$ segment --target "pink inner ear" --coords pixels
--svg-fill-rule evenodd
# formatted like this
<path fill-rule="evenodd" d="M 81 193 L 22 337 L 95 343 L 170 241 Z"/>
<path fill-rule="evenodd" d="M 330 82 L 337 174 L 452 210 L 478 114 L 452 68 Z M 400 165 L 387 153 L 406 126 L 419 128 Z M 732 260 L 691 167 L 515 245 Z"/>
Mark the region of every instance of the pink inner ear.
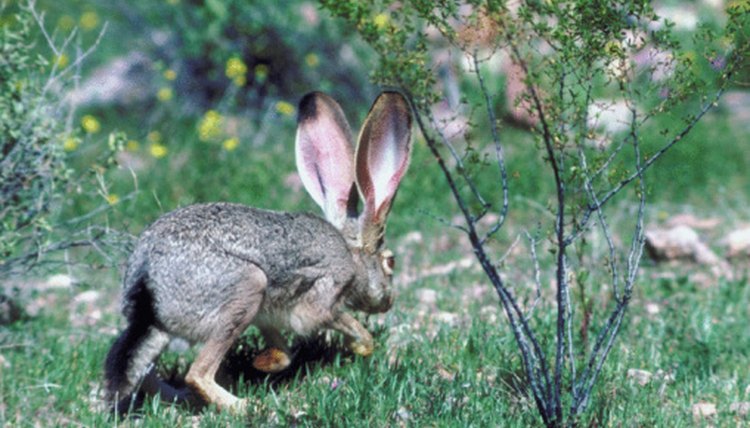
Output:
<path fill-rule="evenodd" d="M 345 218 L 349 192 L 354 180 L 352 138 L 350 129 L 338 105 L 330 98 L 321 94 L 314 94 L 314 105 L 308 104 L 308 111 L 302 112 L 296 139 L 296 161 L 301 180 L 310 195 L 323 210 L 329 220 L 336 224 Z"/>
<path fill-rule="evenodd" d="M 394 196 L 408 166 L 410 150 L 410 133 L 411 119 L 408 105 L 400 94 L 392 93 L 384 93 L 375 102 L 361 132 L 357 155 L 356 171 L 358 184 L 365 200 L 365 213 L 375 224 L 384 222 Z"/>
<path fill-rule="evenodd" d="M 374 190 L 373 199 L 376 216 L 377 220 L 382 220 L 388 209 L 391 200 L 394 196 L 401 180 L 406 171 L 408 164 L 407 148 L 403 147 L 403 143 L 398 141 L 399 136 L 392 130 L 383 136 L 384 142 L 380 143 L 377 150 L 371 148 L 368 154 L 368 158 L 369 170 L 371 174 L 372 185 Z"/>

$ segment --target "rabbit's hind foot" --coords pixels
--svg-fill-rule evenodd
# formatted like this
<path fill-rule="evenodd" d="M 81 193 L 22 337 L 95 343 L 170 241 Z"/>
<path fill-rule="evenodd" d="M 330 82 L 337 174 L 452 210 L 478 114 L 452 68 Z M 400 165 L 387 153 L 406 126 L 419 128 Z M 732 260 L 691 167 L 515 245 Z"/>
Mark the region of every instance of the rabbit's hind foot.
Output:
<path fill-rule="evenodd" d="M 253 359 L 252 364 L 253 367 L 258 370 L 267 373 L 277 373 L 287 368 L 291 362 L 291 357 L 283 350 L 275 347 L 271 347 L 264 350 Z"/>

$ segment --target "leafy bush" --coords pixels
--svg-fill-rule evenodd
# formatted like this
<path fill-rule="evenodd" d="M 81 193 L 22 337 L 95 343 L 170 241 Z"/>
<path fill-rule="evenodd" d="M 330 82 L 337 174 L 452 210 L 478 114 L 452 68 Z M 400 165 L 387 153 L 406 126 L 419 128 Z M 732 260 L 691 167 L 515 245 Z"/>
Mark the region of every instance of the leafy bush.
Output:
<path fill-rule="evenodd" d="M 35 266 L 45 252 L 86 245 L 102 239 L 108 233 L 102 231 L 94 236 L 83 220 L 93 218 L 95 213 L 88 212 L 81 218 L 59 218 L 65 195 L 71 193 L 89 196 L 93 194 L 101 206 L 102 188 L 106 188 L 101 180 L 104 173 L 115 165 L 113 155 L 121 148 L 123 137 L 119 134 L 110 134 L 107 149 L 100 152 L 95 165 L 89 169 L 90 174 L 75 175 L 69 164 L 69 154 L 95 137 L 81 137 L 72 128 L 72 111 L 59 95 L 72 78 L 64 51 L 72 37 L 65 39 L 62 48 L 55 47 L 53 37 L 46 33 L 43 27 L 43 17 L 35 12 L 32 2 L 9 9 L 0 9 L 0 136 L 0 272 L 2 276 L 17 273 Z M 53 53 L 51 62 L 38 53 L 36 43 L 43 33 Z M 84 132 L 91 134 L 98 130 L 99 125 L 95 118 L 84 116 L 82 126 Z M 79 63 L 85 55 L 79 55 L 75 64 Z M 79 239 L 82 233 L 88 236 L 84 239 Z M 90 187 L 91 182 L 100 189 Z"/>
<path fill-rule="evenodd" d="M 49 64 L 45 59 L 31 56 L 33 40 L 32 17 L 27 13 L 20 13 L 5 22 L 0 33 L 0 205 L 0 257 L 4 259 L 12 255 L 20 241 L 37 235 L 48 227 L 48 217 L 59 197 L 59 190 L 63 188 L 69 177 L 61 141 L 65 131 L 58 107 L 45 92 L 46 80 L 44 73 Z"/>

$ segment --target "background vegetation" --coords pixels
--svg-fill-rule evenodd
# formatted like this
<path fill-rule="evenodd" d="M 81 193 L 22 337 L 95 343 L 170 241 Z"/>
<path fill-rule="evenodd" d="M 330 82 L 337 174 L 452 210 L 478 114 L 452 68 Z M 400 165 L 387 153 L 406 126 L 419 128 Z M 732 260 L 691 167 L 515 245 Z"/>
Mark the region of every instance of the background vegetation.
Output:
<path fill-rule="evenodd" d="M 353 29 L 312 3 L 226 0 L 183 0 L 115 2 L 92 0 L 36 1 L 36 18 L 14 3 L 3 7 L 0 18 L 3 35 L 0 69 L 3 162 L 9 159 L 7 147 L 17 139 L 45 162 L 42 177 L 23 189 L 40 208 L 29 215 L 27 206 L 2 193 L 2 256 L 4 264 L 42 249 L 68 248 L 47 255 L 48 269 L 2 277 L 2 306 L 15 308 L 0 327 L 0 422 L 10 426 L 67 425 L 101 426 L 119 424 L 104 411 L 100 390 L 102 360 L 121 323 L 117 302 L 121 269 L 131 238 L 162 213 L 193 202 L 229 200 L 272 209 L 316 211 L 294 174 L 292 151 L 297 100 L 308 90 L 325 90 L 339 100 L 356 128 L 378 89 L 369 79 L 379 59 Z M 459 234 L 444 225 L 458 213 L 424 142 L 417 139 L 412 166 L 399 193 L 388 230 L 389 241 L 398 255 L 398 304 L 389 314 L 369 320 L 380 344 L 371 359 L 348 356 L 335 337 L 298 343 L 299 361 L 289 372 L 267 378 L 245 367 L 260 343 L 252 330 L 226 366 L 230 385 L 240 376 L 237 393 L 256 398 L 249 416 L 251 425 L 358 426 L 530 426 L 540 422 L 522 380 L 521 361 L 495 297 Z M 734 263 L 735 279 L 717 278 L 700 265 L 645 265 L 624 329 L 581 424 L 642 426 L 737 425 L 748 421 L 739 404 L 750 402 L 750 298 L 745 259 Z M 732 89 L 734 95 L 711 114 L 651 172 L 647 221 L 655 226 L 682 212 L 719 220 L 719 225 L 700 233 L 721 254 L 720 237 L 748 221 L 749 114 L 745 95 L 750 76 L 746 67 Z M 524 231 L 534 231 L 546 217 L 551 177 L 539 167 L 542 156 L 529 129 L 510 121 L 511 105 L 500 96 L 495 101 L 504 140 L 508 141 L 507 166 L 515 209 L 497 243 L 499 261 L 520 285 L 533 282 L 524 244 L 513 244 Z M 150 401 L 140 411 L 147 426 L 246 424 L 245 419 Z M 665 11 L 687 8 L 716 29 L 724 23 L 723 2 L 669 2 L 654 2 Z M 166 377 L 182 375 L 193 354 L 171 350 L 159 367 Z M 375 31 L 390 24 L 399 12 L 390 5 L 377 3 L 367 21 Z M 653 125 L 650 134 L 678 126 L 686 111 L 672 110 Z M 679 41 L 699 52 L 702 47 L 690 26 L 675 27 Z M 488 84 L 503 93 L 507 76 L 490 66 Z M 602 289 L 591 289 L 593 312 L 605 308 L 610 299 Z M 615 228 L 633 211 L 623 201 L 610 216 Z M 555 323 L 544 302 L 534 315 L 540 325 Z M 714 404 L 718 411 L 710 417 L 695 416 L 695 404 Z M 544 301 L 551 299 L 554 286 L 544 289 Z M 458 58 L 458 84 L 465 84 Z M 75 242 L 95 245 L 77 250 Z M 430 46 L 436 57 L 443 47 Z"/>

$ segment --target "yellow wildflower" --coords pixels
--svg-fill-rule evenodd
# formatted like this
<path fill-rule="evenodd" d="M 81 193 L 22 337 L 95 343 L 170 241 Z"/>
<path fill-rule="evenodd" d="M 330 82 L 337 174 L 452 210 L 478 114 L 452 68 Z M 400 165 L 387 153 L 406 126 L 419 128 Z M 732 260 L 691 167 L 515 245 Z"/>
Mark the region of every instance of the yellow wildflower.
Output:
<path fill-rule="evenodd" d="M 76 150 L 80 144 L 79 140 L 73 137 L 68 137 L 64 140 L 63 145 L 63 150 L 67 152 L 71 152 Z"/>
<path fill-rule="evenodd" d="M 235 137 L 228 139 L 224 141 L 222 145 L 225 151 L 232 151 L 236 149 L 237 148 L 239 144 L 239 140 Z"/>
<path fill-rule="evenodd" d="M 92 30 L 99 25 L 99 17 L 96 12 L 92 11 L 88 11 L 83 14 L 80 19 L 80 25 L 83 30 L 87 31 Z"/>
<path fill-rule="evenodd" d="M 158 159 L 163 157 L 167 155 L 168 151 L 167 147 L 161 144 L 157 143 L 152 143 L 149 147 L 149 152 L 154 158 Z"/>
<path fill-rule="evenodd" d="M 99 122 L 94 116 L 90 115 L 84 115 L 81 120 L 81 124 L 85 132 L 91 134 L 99 132 L 101 128 L 101 126 Z"/>
<path fill-rule="evenodd" d="M 133 152 L 137 152 L 138 151 L 140 147 L 140 143 L 138 141 L 134 140 L 128 140 L 125 147 L 127 151 Z"/>
<path fill-rule="evenodd" d="M 305 56 L 305 62 L 309 67 L 314 68 L 318 66 L 320 61 L 319 62 L 319 58 L 315 53 L 311 53 Z"/>
<path fill-rule="evenodd" d="M 221 114 L 214 110 L 209 110 L 204 115 L 198 125 L 199 139 L 205 142 L 215 140 L 221 136 L 223 120 Z"/>
<path fill-rule="evenodd" d="M 160 101 L 165 102 L 171 100 L 173 97 L 173 92 L 171 88 L 167 87 L 162 87 L 164 88 L 159 89 L 157 93 L 157 97 Z"/>
<path fill-rule="evenodd" d="M 111 193 L 109 195 L 108 193 L 105 197 L 106 200 L 109 205 L 113 205 L 117 204 L 120 200 L 119 196 L 117 194 Z"/>
<path fill-rule="evenodd" d="M 57 67 L 62 68 L 66 67 L 69 63 L 69 59 L 67 55 L 63 53 L 62 53 L 56 57 L 55 63 Z"/>
<path fill-rule="evenodd" d="M 381 13 L 374 17 L 373 22 L 377 28 L 382 30 L 383 29 L 388 25 L 389 19 L 388 15 L 384 13 Z"/>
<path fill-rule="evenodd" d="M 147 140 L 152 143 L 160 143 L 162 140 L 162 134 L 158 131 L 152 131 L 147 134 Z"/>
<path fill-rule="evenodd" d="M 76 25 L 76 21 L 75 20 L 72 16 L 68 15 L 62 15 L 58 20 L 57 24 L 60 29 L 61 30 L 65 32 L 71 31 L 75 26 Z"/>
<path fill-rule="evenodd" d="M 286 116 L 290 116 L 294 114 L 295 110 L 294 106 L 290 103 L 285 101 L 280 101 L 276 103 L 276 111 Z"/>
<path fill-rule="evenodd" d="M 176 79 L 177 75 L 175 71 L 171 69 L 168 69 L 163 72 L 163 75 L 166 80 L 172 81 Z"/>
<path fill-rule="evenodd" d="M 247 71 L 247 67 L 240 57 L 233 57 L 227 60 L 225 74 L 226 72 L 227 77 L 232 78 L 236 77 L 236 76 L 245 74 Z"/>

